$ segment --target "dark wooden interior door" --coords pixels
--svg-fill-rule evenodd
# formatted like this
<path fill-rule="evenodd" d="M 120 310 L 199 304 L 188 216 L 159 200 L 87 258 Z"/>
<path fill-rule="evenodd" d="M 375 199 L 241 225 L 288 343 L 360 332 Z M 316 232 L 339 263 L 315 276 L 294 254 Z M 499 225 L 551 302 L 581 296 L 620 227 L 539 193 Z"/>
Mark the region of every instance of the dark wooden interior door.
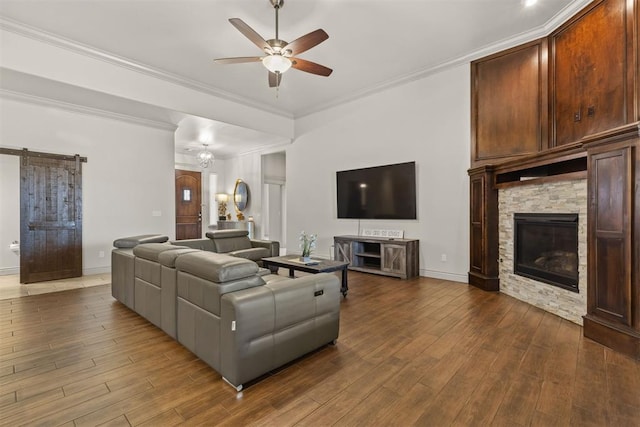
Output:
<path fill-rule="evenodd" d="M 175 170 L 175 194 L 176 216 L 176 240 L 180 240 L 198 238 L 202 237 L 201 218 L 201 172 L 181 170 Z"/>
<path fill-rule="evenodd" d="M 63 156 L 45 157 L 40 153 L 31 153 L 26 150 L 22 156 L 21 167 L 20 201 L 21 205 L 21 224 L 20 279 L 21 283 L 30 283 L 82 276 L 82 190 L 81 157 Z"/>

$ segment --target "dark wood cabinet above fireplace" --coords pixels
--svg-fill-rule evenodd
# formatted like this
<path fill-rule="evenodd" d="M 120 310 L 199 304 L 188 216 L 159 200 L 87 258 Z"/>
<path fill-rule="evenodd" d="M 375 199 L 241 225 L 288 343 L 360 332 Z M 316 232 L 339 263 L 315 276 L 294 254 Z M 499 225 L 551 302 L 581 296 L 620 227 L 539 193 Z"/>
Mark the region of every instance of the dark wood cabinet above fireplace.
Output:
<path fill-rule="evenodd" d="M 549 36 L 550 64 L 550 78 L 551 136 L 552 146 L 559 146 L 577 141 L 585 136 L 594 134 L 638 120 L 633 113 L 634 68 L 637 54 L 633 48 L 634 33 L 632 8 L 627 9 L 628 0 L 600 0 L 594 2 L 582 12 Z"/>
<path fill-rule="evenodd" d="M 638 28 L 639 24 L 637 0 L 596 0 L 548 36 L 471 62 L 471 167 L 497 163 L 520 157 L 544 152 L 550 149 L 578 142 L 584 137 L 639 121 L 640 76 L 638 70 Z"/>
<path fill-rule="evenodd" d="M 540 40 L 490 56 L 471 63 L 472 83 L 472 125 L 471 146 L 472 164 L 490 163 L 497 159 L 504 160 L 520 156 L 534 154 L 546 148 L 547 98 L 545 90 L 547 71 L 547 40 Z"/>

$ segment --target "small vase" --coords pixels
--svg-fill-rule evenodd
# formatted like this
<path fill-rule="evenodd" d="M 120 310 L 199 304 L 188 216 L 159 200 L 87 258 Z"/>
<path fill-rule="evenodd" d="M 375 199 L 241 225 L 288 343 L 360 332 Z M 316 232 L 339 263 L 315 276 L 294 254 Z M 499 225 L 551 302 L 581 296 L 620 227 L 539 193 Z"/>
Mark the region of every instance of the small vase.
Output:
<path fill-rule="evenodd" d="M 302 256 L 298 259 L 302 262 L 309 262 L 311 261 L 311 257 L 309 256 Z"/>

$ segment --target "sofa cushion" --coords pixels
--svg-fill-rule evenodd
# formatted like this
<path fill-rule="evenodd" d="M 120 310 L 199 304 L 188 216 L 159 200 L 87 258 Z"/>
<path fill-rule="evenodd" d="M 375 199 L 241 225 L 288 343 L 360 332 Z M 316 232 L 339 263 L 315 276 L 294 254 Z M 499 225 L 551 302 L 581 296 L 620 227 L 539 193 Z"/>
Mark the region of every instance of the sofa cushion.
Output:
<path fill-rule="evenodd" d="M 257 274 L 259 268 L 257 264 L 252 261 L 223 254 L 209 252 L 197 251 L 198 252 L 187 253 L 177 258 L 175 265 L 178 270 L 187 272 L 193 275 L 213 282 L 222 283 L 247 277 L 252 276 Z"/>
<path fill-rule="evenodd" d="M 158 262 L 162 265 L 169 268 L 175 268 L 175 263 L 178 257 L 187 253 L 198 252 L 198 249 L 188 248 L 179 248 L 175 250 L 161 252 L 158 256 Z"/>
<path fill-rule="evenodd" d="M 282 281 L 288 281 L 293 279 L 289 277 L 276 274 L 269 274 L 271 273 L 264 275 L 261 276 L 267 285 Z"/>
<path fill-rule="evenodd" d="M 268 249 L 261 247 L 257 247 L 259 248 L 254 248 L 244 249 L 236 251 L 228 252 L 228 255 L 232 256 L 251 260 L 256 262 L 260 261 L 264 258 L 271 256 L 271 255 Z"/>
<path fill-rule="evenodd" d="M 244 249 L 248 249 L 252 248 L 251 242 L 248 236 L 248 230 L 219 230 L 221 231 L 209 232 L 205 234 L 212 239 L 216 248 L 216 252 L 221 253 L 228 253 Z"/>
<path fill-rule="evenodd" d="M 223 283 L 211 282 L 211 281 L 180 270 L 177 271 L 177 288 L 178 304 L 180 307 L 180 300 L 186 301 L 218 317 L 220 316 L 220 300 L 221 296 L 227 294 L 250 288 L 263 286 L 265 282 L 260 276 L 254 275 L 234 280 L 230 280 Z"/>
<path fill-rule="evenodd" d="M 206 237 L 213 239 L 217 238 L 217 237 L 221 238 L 225 238 L 240 237 L 248 236 L 248 230 L 236 229 L 230 229 L 226 230 L 222 230 L 212 231 L 206 233 Z"/>
<path fill-rule="evenodd" d="M 168 251 L 172 251 L 182 249 L 189 249 L 184 247 L 161 243 L 147 243 L 145 244 L 140 244 L 133 248 L 133 254 L 137 257 L 145 259 L 151 261 L 158 262 L 158 256 L 163 252 Z"/>
<path fill-rule="evenodd" d="M 140 244 L 147 243 L 163 243 L 169 240 L 168 236 L 156 234 L 148 234 L 144 235 L 140 235 L 121 238 L 117 239 L 113 242 L 113 246 L 117 248 L 132 248 Z"/>
<path fill-rule="evenodd" d="M 174 241 L 171 241 L 171 244 L 179 246 L 185 246 L 191 248 L 196 249 L 213 252 L 216 252 L 214 242 L 209 238 L 205 238 L 203 239 L 190 239 Z"/>

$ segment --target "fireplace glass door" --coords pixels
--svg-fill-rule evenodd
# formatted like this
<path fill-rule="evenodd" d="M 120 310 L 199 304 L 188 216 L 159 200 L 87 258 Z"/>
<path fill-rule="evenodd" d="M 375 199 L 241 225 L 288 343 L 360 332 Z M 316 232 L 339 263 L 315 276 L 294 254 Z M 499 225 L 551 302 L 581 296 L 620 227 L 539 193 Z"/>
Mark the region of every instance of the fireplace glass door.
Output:
<path fill-rule="evenodd" d="M 514 270 L 515 274 L 523 276 L 573 291 L 578 293 L 578 214 L 521 214 L 517 213 L 514 217 Z"/>

